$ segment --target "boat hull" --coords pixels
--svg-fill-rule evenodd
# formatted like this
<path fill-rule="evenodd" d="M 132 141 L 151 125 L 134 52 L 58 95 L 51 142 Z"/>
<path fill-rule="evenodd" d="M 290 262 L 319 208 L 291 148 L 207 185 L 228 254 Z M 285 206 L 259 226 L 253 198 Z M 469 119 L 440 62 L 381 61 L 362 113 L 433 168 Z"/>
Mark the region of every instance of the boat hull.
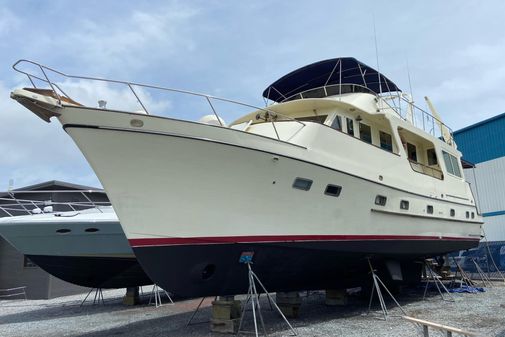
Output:
<path fill-rule="evenodd" d="M 114 213 L 93 211 L 88 210 L 81 212 L 69 212 L 11 217 L 0 219 L 0 234 L 15 248 L 47 272 L 67 282 L 82 286 L 96 288 L 120 288 L 144 285 L 153 283 L 140 266 L 130 246 Z"/>
<path fill-rule="evenodd" d="M 180 245 L 159 245 L 139 247 L 134 248 L 135 253 L 151 277 L 159 281 L 161 287 L 181 296 L 193 296 L 228 295 L 244 293 L 248 291 L 248 280 L 247 267 L 238 261 L 243 252 L 254 252 L 252 268 L 269 291 L 285 291 L 315 289 L 336 289 L 370 285 L 368 258 L 383 276 L 385 281 L 390 281 L 391 277 L 385 265 L 389 262 L 399 263 L 402 271 L 402 279 L 396 282 L 405 284 L 418 282 L 421 274 L 420 263 L 424 257 L 475 246 L 475 242 L 458 240 L 449 241 L 427 240 L 369 240 L 357 239 L 355 240 L 308 242 L 245 243 Z"/>
<path fill-rule="evenodd" d="M 97 256 L 93 257 L 81 256 L 59 256 L 37 255 L 28 255 L 26 256 L 44 270 L 54 276 L 67 282 L 86 287 L 95 288 L 124 288 L 152 284 L 151 280 L 145 273 L 135 257 L 117 257 Z"/>
<path fill-rule="evenodd" d="M 421 175 L 414 180 L 401 174 L 417 174 L 405 170 L 400 157 L 333 130 L 308 123 L 304 130 L 308 139 L 330 132 L 340 156 L 331 156 L 305 147 L 258 135 L 190 122 L 115 112 L 65 107 L 61 112 L 60 120 L 96 172 L 113 204 L 129 241 L 141 265 L 154 282 L 180 296 L 224 295 L 247 291 L 245 269 L 238 261 L 241 253 L 247 250 L 255 251 L 254 269 L 270 291 L 346 286 L 368 278 L 366 257 L 371 256 L 380 265 L 389 260 L 402 262 L 410 271 L 416 260 L 476 246 L 480 237 L 480 221 L 465 218 L 465 212 L 476 211 L 471 201 L 453 202 L 437 191 L 439 180 Z M 310 190 L 294 189 L 294 181 L 299 177 L 312 180 Z M 342 187 L 338 196 L 325 193 L 328 184 Z M 375 204 L 377 195 L 387 196 L 386 205 Z M 132 120 L 141 119 L 143 127 L 131 127 Z M 411 206 L 406 209 L 399 208 L 402 200 L 407 200 Z M 213 269 L 212 277 L 202 280 L 202 273 L 208 274 Z M 433 206 L 435 213 L 427 214 L 427 205 Z M 394 172 L 398 173 L 398 179 L 388 179 Z M 452 209 L 456 215 L 451 219 Z"/>

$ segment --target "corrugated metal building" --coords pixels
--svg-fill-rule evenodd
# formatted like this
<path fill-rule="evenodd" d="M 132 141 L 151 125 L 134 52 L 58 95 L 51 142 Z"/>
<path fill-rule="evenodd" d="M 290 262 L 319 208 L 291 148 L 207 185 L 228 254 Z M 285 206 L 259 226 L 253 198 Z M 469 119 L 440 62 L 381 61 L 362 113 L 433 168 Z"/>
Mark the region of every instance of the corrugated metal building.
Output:
<path fill-rule="evenodd" d="M 484 218 L 484 230 L 491 247 L 491 254 L 501 269 L 505 269 L 505 114 L 501 114 L 492 118 L 488 119 L 454 132 L 454 137 L 459 149 L 463 155 L 463 159 L 474 164 L 474 168 L 464 170 L 466 178 L 470 183 L 480 211 Z M 481 245 L 481 253 L 488 248 Z"/>

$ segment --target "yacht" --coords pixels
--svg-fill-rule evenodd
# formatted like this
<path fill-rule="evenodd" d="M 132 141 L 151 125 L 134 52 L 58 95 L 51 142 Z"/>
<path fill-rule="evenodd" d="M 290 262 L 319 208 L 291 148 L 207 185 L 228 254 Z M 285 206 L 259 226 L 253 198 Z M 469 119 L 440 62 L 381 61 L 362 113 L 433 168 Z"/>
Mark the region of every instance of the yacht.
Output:
<path fill-rule="evenodd" d="M 439 118 L 415 106 L 411 97 L 383 74 L 352 57 L 341 57 L 317 62 L 295 70 L 272 83 L 263 91 L 266 107 L 255 107 L 231 100 L 182 90 L 81 76 L 71 76 L 34 62 L 23 60 L 14 65 L 15 69 L 45 84 L 46 88 L 15 89 L 10 96 L 47 122 L 56 118 L 80 149 L 96 173 L 112 202 L 131 246 L 144 270 L 155 283 L 181 296 L 223 295 L 245 293 L 248 286 L 247 267 L 239 262 L 241 255 L 252 255 L 253 269 L 269 291 L 343 288 L 370 283 L 369 262 L 390 282 L 415 282 L 420 279 L 422 259 L 478 246 L 482 222 L 469 186 L 464 178 L 458 151 L 450 130 Z M 121 111 L 82 105 L 64 93 L 61 83 L 50 80 L 52 73 L 72 79 L 124 84 L 139 100 L 143 112 Z M 151 115 L 147 106 L 139 98 L 142 88 L 199 98 L 209 103 L 211 114 L 198 122 Z M 222 103 L 253 110 L 226 126 L 217 108 Z M 36 74 L 22 69 L 27 63 L 41 69 Z"/>
<path fill-rule="evenodd" d="M 96 207 L 86 206 L 82 203 L 74 204 L 76 209 L 72 211 L 53 211 L 55 203 L 44 206 L 44 202 L 31 200 L 3 199 L 0 205 L 0 211 L 6 214 L 13 215 L 25 209 L 25 215 L 7 216 L 0 218 L 0 235 L 31 261 L 47 272 L 65 281 L 81 286 L 95 288 L 117 288 L 132 287 L 153 284 L 140 266 L 123 232 L 117 217 L 111 206 L 95 205 Z M 71 202 L 63 205 L 72 206 Z"/>

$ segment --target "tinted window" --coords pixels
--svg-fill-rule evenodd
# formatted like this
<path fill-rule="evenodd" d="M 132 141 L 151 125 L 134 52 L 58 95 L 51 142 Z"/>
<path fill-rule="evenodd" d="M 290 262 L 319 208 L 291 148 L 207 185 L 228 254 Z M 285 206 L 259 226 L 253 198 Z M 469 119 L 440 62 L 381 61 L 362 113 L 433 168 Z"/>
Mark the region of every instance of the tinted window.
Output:
<path fill-rule="evenodd" d="M 427 213 L 429 214 L 433 214 L 433 212 L 434 210 L 432 205 L 428 205 L 427 208 Z"/>
<path fill-rule="evenodd" d="M 354 133 L 353 120 L 348 118 L 346 118 L 347 132 L 348 134 L 353 135 L 354 135 Z"/>
<path fill-rule="evenodd" d="M 322 124 L 324 123 L 327 117 L 327 115 L 322 115 L 318 116 L 316 116 L 300 117 L 295 119 L 301 121 L 314 122 Z"/>
<path fill-rule="evenodd" d="M 367 125 L 362 123 L 359 123 L 360 139 L 368 143 L 372 143 L 372 139 L 371 130 L 370 126 Z"/>
<path fill-rule="evenodd" d="M 427 151 L 428 165 L 437 165 L 438 163 L 437 157 L 436 154 L 435 149 L 428 149 Z"/>
<path fill-rule="evenodd" d="M 381 131 L 379 132 L 380 138 L 380 147 L 391 152 L 392 152 L 392 138 L 390 134 Z"/>
<path fill-rule="evenodd" d="M 410 143 L 407 143 L 407 151 L 408 159 L 412 160 L 417 162 L 417 155 L 416 146 Z"/>
<path fill-rule="evenodd" d="M 376 205 L 385 206 L 387 201 L 387 197 L 381 195 L 377 195 L 375 199 L 375 203 Z"/>
<path fill-rule="evenodd" d="M 292 186 L 294 188 L 307 191 L 310 190 L 312 184 L 312 180 L 301 178 L 296 178 Z"/>
<path fill-rule="evenodd" d="M 404 210 L 408 210 L 409 208 L 409 202 L 405 200 L 401 200 L 400 204 L 400 208 Z"/>
<path fill-rule="evenodd" d="M 337 130 L 342 130 L 341 117 L 337 115 L 334 119 L 331 125 L 331 127 Z"/>
<path fill-rule="evenodd" d="M 453 218 L 455 215 L 455 210 L 453 209 L 450 210 L 450 214 Z"/>
<path fill-rule="evenodd" d="M 325 193 L 327 195 L 338 197 L 340 195 L 342 187 L 340 186 L 328 184 L 326 188 Z"/>

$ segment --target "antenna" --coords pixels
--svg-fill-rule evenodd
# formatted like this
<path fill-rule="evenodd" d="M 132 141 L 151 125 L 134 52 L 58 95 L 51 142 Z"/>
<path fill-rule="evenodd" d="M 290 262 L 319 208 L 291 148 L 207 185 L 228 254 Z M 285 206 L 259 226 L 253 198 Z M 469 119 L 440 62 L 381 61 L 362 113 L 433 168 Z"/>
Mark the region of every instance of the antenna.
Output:
<path fill-rule="evenodd" d="M 409 86 L 410 93 L 412 105 L 414 102 L 413 93 L 412 88 L 410 72 L 409 65 L 408 56 L 406 60 L 407 66 L 407 70 Z"/>
<path fill-rule="evenodd" d="M 375 21 L 375 16 L 373 13 L 373 19 L 374 37 L 375 45 L 376 59 L 378 76 L 379 90 L 380 94 L 382 94 L 382 90 L 381 79 L 379 63 L 378 49 L 377 38 L 376 28 Z"/>

